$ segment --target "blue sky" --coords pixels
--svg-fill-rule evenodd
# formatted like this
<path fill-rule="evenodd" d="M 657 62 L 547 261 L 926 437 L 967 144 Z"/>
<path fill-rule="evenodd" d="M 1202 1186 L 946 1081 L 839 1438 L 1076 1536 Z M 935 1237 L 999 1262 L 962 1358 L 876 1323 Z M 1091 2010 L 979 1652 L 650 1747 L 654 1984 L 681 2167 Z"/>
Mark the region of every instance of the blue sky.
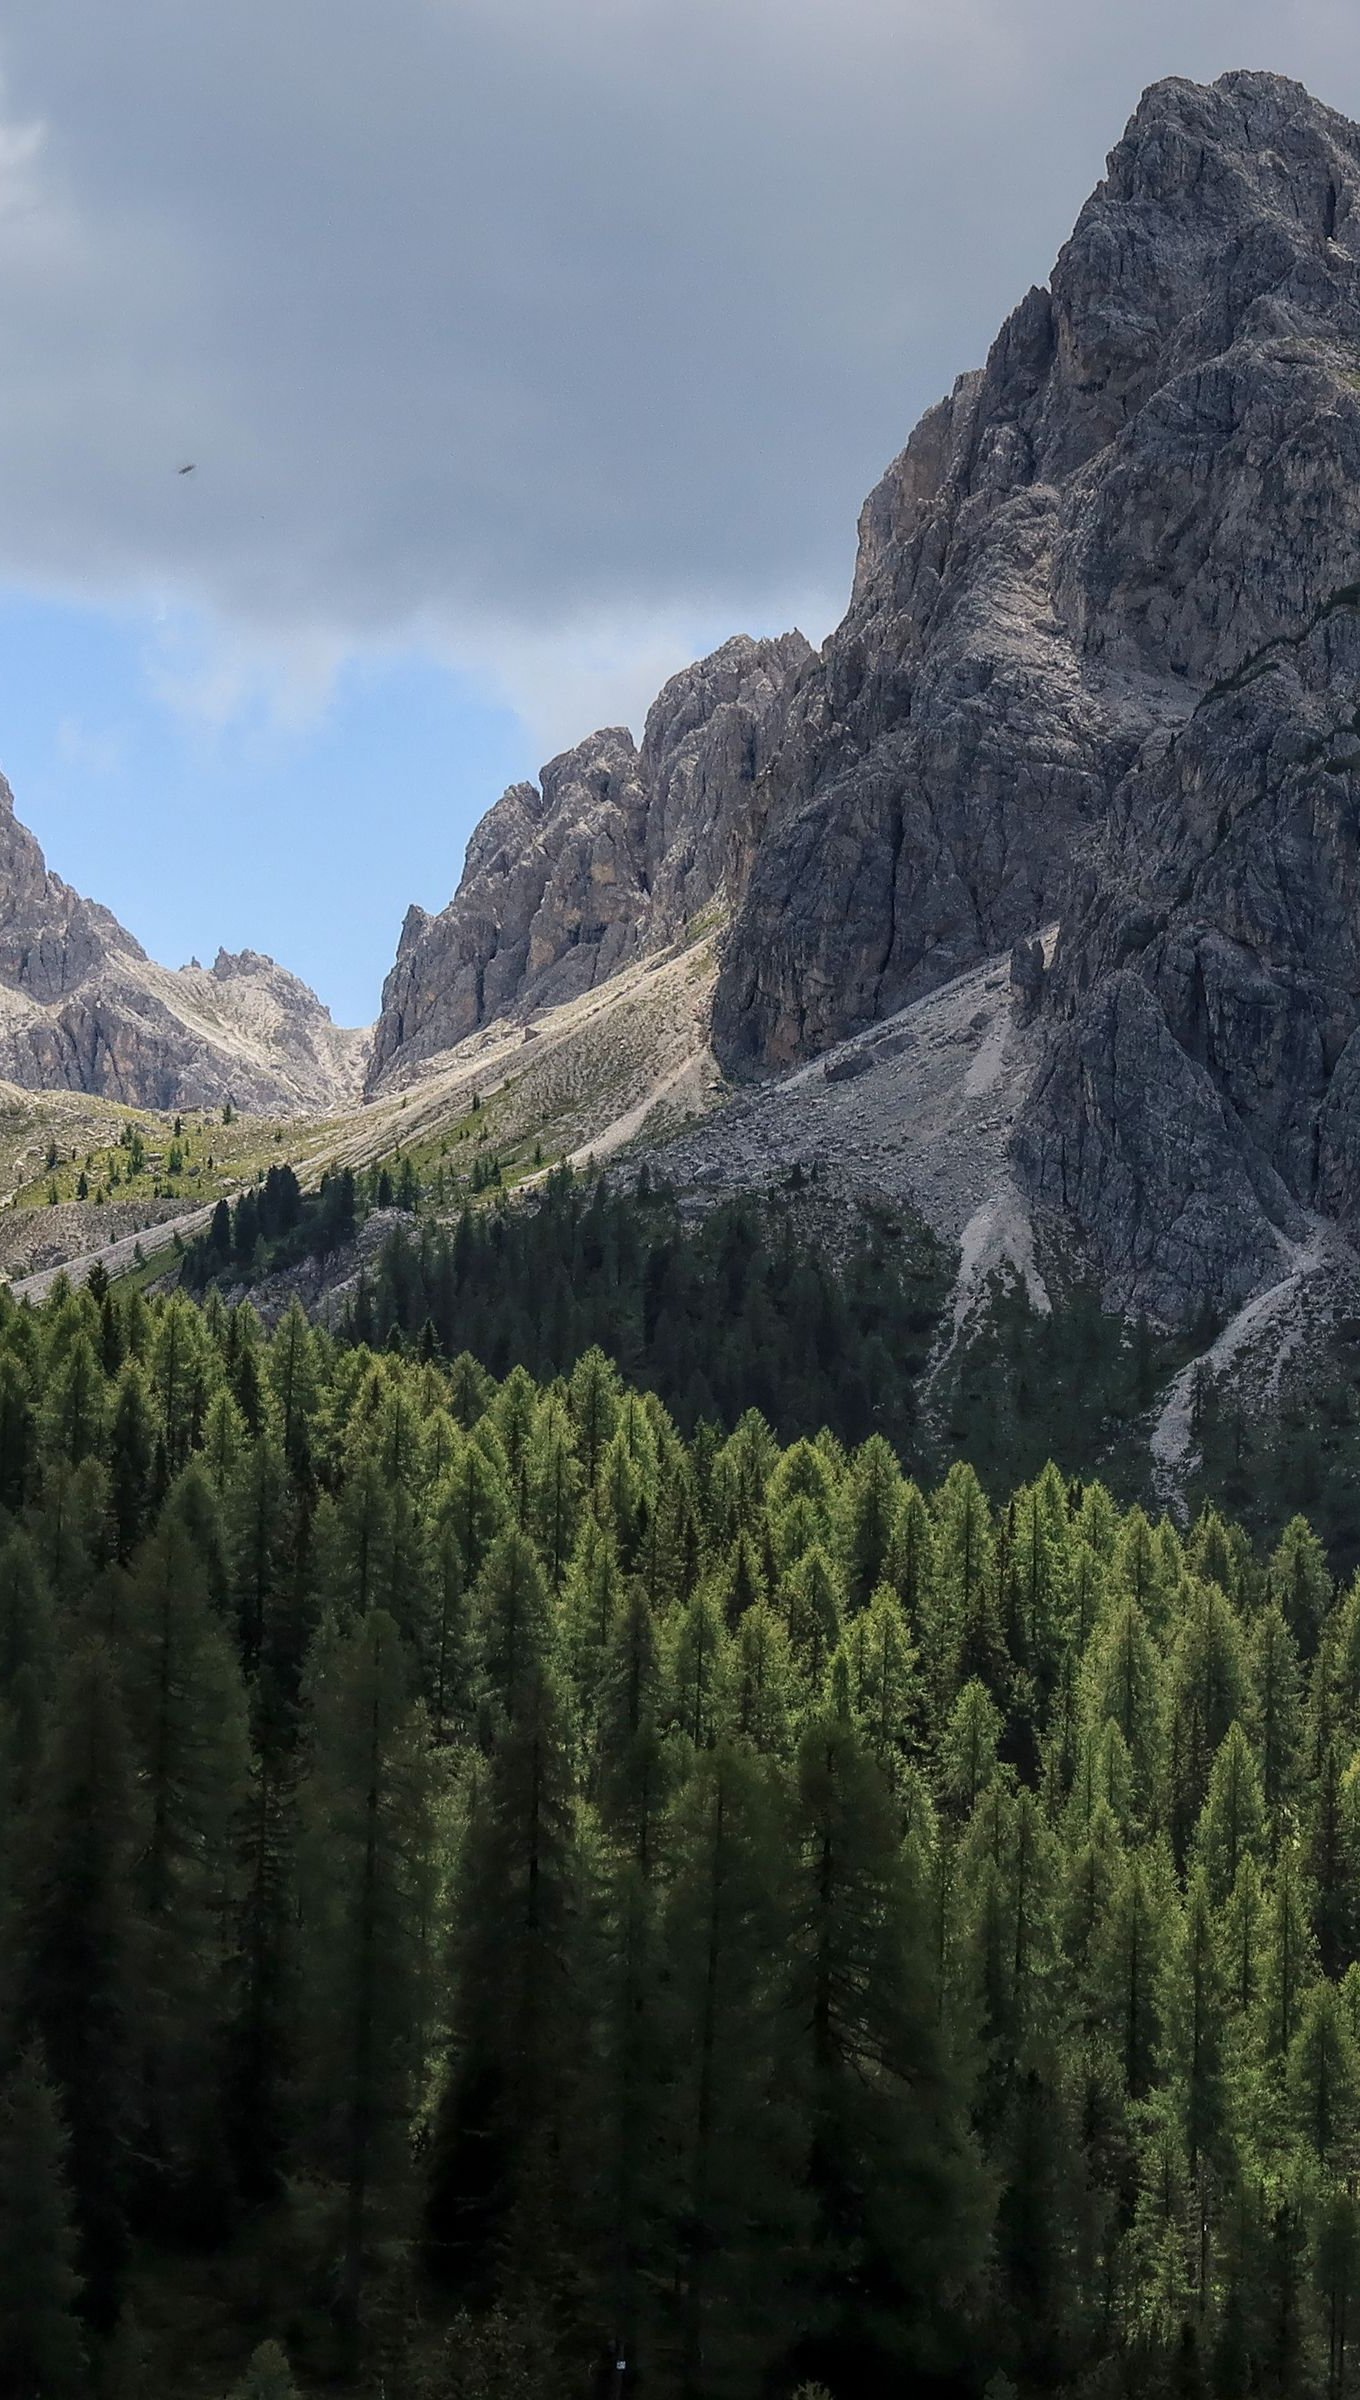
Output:
<path fill-rule="evenodd" d="M 406 906 L 413 897 L 439 906 L 451 893 L 466 832 L 490 800 L 528 766 L 526 725 L 511 709 L 495 705 L 446 664 L 413 651 L 355 657 L 340 665 L 331 690 L 284 715 L 269 692 L 245 691 L 221 719 L 166 697 L 167 661 L 199 660 L 212 647 L 192 621 L 159 619 L 152 610 L 92 608 L 0 592 L 0 764 L 16 791 L 18 812 L 39 838 L 55 871 L 114 911 L 155 958 L 179 966 L 193 953 L 208 964 L 219 945 L 268 951 L 311 982 L 343 1024 L 371 1018 Z"/>
<path fill-rule="evenodd" d="M 957 0 L 503 0 L 237 0 L 210 10 L 179 0 L 6 0 L 0 34 L 0 764 L 57 871 L 111 908 L 165 962 L 253 945 L 304 974 L 343 1021 L 371 1018 L 407 903 L 448 899 L 472 823 L 506 785 L 600 724 L 641 721 L 664 677 L 735 630 L 827 632 L 849 592 L 857 507 L 924 408 L 982 356 L 1009 307 L 1042 279 L 1146 83 L 1252 65 L 1295 75 L 1352 117 L 1360 113 L 1355 0 Z"/>

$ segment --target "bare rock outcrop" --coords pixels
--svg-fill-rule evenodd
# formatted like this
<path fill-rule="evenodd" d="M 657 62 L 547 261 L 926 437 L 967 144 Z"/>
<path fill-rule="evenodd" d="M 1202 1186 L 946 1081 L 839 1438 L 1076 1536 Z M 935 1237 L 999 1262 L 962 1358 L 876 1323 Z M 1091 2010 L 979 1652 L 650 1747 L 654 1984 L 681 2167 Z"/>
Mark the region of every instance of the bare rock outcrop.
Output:
<path fill-rule="evenodd" d="M 751 785 L 764 764 L 767 728 L 787 683 L 814 654 L 797 633 L 766 641 L 739 637 L 670 680 L 649 711 L 640 748 L 625 728 L 605 729 L 543 767 L 539 784 L 515 784 L 488 813 L 472 834 L 457 894 L 437 917 L 414 906 L 408 913 L 375 1035 L 371 1079 L 374 1084 L 446 1050 L 482 1025 L 514 1010 L 550 1006 L 589 990 L 642 951 L 674 939 L 715 899 L 742 850 L 737 834 Z"/>
<path fill-rule="evenodd" d="M 769 1072 L 879 1016 L 1055 915 L 1070 862 L 1149 743 L 1262 643 L 1298 629 L 1312 606 L 1356 572 L 1358 378 L 1354 340 L 1357 132 L 1285 79 L 1244 72 L 1205 88 L 1174 79 L 1147 92 L 1044 290 L 1031 291 L 1003 328 L 985 367 L 927 415 L 864 509 L 851 610 L 797 693 L 754 802 L 757 843 L 716 1006 L 715 1044 L 734 1072 Z"/>
<path fill-rule="evenodd" d="M 1087 654 L 1131 668 L 1161 655 L 1187 680 L 1195 706 L 1173 738 L 1146 742 L 1117 783 L 1103 828 L 1068 880 L 1059 948 L 1044 994 L 1048 1052 L 1017 1136 L 1016 1157 L 1031 1194 L 1083 1228 L 1110 1300 L 1175 1321 L 1205 1303 L 1228 1312 L 1280 1273 L 1313 1216 L 1360 1229 L 1360 130 L 1277 78 L 1242 74 L 1203 93 L 1175 86 L 1159 101 L 1156 125 L 1116 152 L 1098 223 L 1109 246 L 1120 210 L 1155 231 L 1164 286 L 1181 310 L 1159 376 L 1090 476 L 1063 601 Z"/>
<path fill-rule="evenodd" d="M 818 657 L 799 641 L 730 644 L 662 693 L 639 751 L 622 731 L 599 735 L 502 800 L 474 838 L 459 895 L 437 919 L 413 911 L 384 998 L 373 1075 L 404 1071 L 499 1014 L 582 990 L 690 921 L 718 893 L 734 913 L 714 1001 L 713 1048 L 733 1077 L 779 1075 L 1001 954 L 1012 955 L 1013 1011 L 1035 1056 L 1010 1161 L 1026 1203 L 1061 1220 L 1112 1302 L 1169 1320 L 1236 1307 L 1295 1259 L 1322 1219 L 1360 1238 L 1360 130 L 1283 77 L 1242 71 L 1206 87 L 1173 78 L 1146 92 L 1052 273 L 1009 317 L 983 366 L 928 412 L 863 509 L 851 607 Z M 1034 936 L 1055 921 L 1062 930 L 1048 968 Z"/>

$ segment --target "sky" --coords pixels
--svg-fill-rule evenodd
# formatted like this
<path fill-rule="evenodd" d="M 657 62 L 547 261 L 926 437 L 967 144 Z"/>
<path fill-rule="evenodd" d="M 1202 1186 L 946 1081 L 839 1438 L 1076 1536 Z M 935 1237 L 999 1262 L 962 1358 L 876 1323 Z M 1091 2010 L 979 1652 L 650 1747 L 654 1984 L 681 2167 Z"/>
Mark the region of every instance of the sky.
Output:
<path fill-rule="evenodd" d="M 828 633 L 846 604 L 859 503 L 929 402 L 984 355 L 1005 312 L 1049 267 L 1144 86 L 1162 76 L 1270 66 L 1360 117 L 1360 25 L 1347 0 L 763 0 L 197 0 L 6 0 L 0 22 L 0 763 L 56 871 L 107 905 L 167 964 L 251 945 L 303 973 L 344 1023 L 371 1018 L 408 902 L 446 903 L 473 823 L 504 787 L 602 723 L 640 724 L 663 678 L 734 631 Z"/>

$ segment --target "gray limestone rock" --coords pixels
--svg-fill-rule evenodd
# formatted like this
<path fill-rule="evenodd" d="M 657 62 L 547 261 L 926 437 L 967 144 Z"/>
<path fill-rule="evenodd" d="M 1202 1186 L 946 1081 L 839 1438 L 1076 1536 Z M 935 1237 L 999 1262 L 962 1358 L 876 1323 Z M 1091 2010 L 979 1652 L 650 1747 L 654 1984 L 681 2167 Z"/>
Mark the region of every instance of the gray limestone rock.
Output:
<path fill-rule="evenodd" d="M 1003 327 L 985 364 L 927 414 L 863 508 L 850 610 L 819 656 L 798 640 L 732 643 L 666 687 L 638 750 L 621 730 L 598 735 L 504 797 L 475 835 L 456 900 L 437 918 L 413 910 L 385 993 L 372 1074 L 402 1073 L 497 1015 L 582 991 L 719 899 L 734 912 L 714 1005 L 713 1046 L 731 1075 L 757 1079 L 801 1062 L 997 955 L 1012 954 L 1012 1006 L 1042 1057 L 1012 1142 L 1014 1172 L 1031 1201 L 1060 1215 L 1110 1299 L 1170 1320 L 1239 1303 L 1275 1274 L 1318 1215 L 1360 1232 L 1360 130 L 1280 76 L 1234 72 L 1207 88 L 1174 78 L 1147 91 L 1043 289 L 1030 292 Z M 59 980 L 89 930 L 65 918 L 30 972 Z M 1057 920 L 1060 940 L 1047 973 L 1033 937 Z"/>
<path fill-rule="evenodd" d="M 1100 825 L 1121 780 L 1183 720 L 1204 692 L 1268 639 L 1297 631 L 1314 605 L 1356 572 L 1360 372 L 1355 299 L 1360 236 L 1360 134 L 1281 77 L 1233 73 L 1208 89 L 1174 79 L 1147 92 L 1044 290 L 1031 292 L 1001 331 L 987 364 L 927 415 L 864 509 L 851 611 L 799 686 L 752 803 L 748 891 L 727 954 L 714 1017 L 717 1050 L 737 1074 L 776 1069 L 892 1009 L 1056 915 L 1072 857 Z"/>
<path fill-rule="evenodd" d="M 437 916 L 412 908 L 384 992 L 370 1069 L 373 1083 L 443 1051 L 482 1025 L 517 1009 L 550 1006 L 590 989 L 638 954 L 675 938 L 721 893 L 739 846 L 736 830 L 750 785 L 764 766 L 767 723 L 788 681 L 814 654 L 797 633 L 762 642 L 739 636 L 669 681 L 649 712 L 640 750 L 624 728 L 605 729 L 543 768 L 539 784 L 512 786 L 473 832 L 456 898 Z"/>

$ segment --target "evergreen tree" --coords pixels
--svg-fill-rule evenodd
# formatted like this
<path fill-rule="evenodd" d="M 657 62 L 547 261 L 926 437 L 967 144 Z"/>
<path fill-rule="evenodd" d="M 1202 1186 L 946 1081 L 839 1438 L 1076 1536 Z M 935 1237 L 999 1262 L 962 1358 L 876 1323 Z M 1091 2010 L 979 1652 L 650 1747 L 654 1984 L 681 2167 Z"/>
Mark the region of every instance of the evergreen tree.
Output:
<path fill-rule="evenodd" d="M 1360 2109 L 1360 2063 L 1354 2038 L 1333 1985 L 1324 1981 L 1314 1986 L 1302 2002 L 1299 2025 L 1289 2048 L 1287 2071 L 1289 2104 L 1295 2130 L 1325 2167 L 1351 2157 Z"/>
<path fill-rule="evenodd" d="M 531 1655 L 522 1664 L 518 1691 L 474 1800 L 461 1857 L 453 1940 L 448 2073 L 430 2149 L 426 2221 L 429 2261 L 437 2276 L 471 2305 L 559 2294 L 573 2242 L 567 2226 L 575 2205 L 571 2135 L 581 2068 L 581 2016 L 577 1982 L 580 1877 L 569 1752 L 560 1701 L 548 1663 Z"/>
<path fill-rule="evenodd" d="M 983 1685 L 974 1678 L 960 1690 L 945 1728 L 940 1749 L 943 1789 L 961 1815 L 970 1816 L 996 1770 L 1002 1718 Z"/>
<path fill-rule="evenodd" d="M 788 2261 L 807 2221 L 799 2194 L 799 2120 L 789 2105 L 790 2044 L 784 1951 L 789 1863 L 775 1790 L 759 1763 L 722 1741 L 701 1757 L 677 1807 L 674 1831 L 675 1869 L 666 1909 L 665 2032 L 670 2071 L 664 2078 L 666 2133 L 652 2223 L 651 2277 L 664 2295 L 655 2339 L 662 2350 L 663 2387 L 688 2400 L 734 2400 L 756 2388 L 786 2335 Z M 671 2256 L 678 2266 L 668 2290 L 657 2269 Z"/>
<path fill-rule="evenodd" d="M 831 1714 L 808 1726 L 798 1758 L 798 1861 L 790 1958 L 802 2055 L 806 2198 L 809 2212 L 801 2366 L 863 2389 L 892 2372 L 937 2372 L 948 2356 L 954 2309 L 980 2263 L 983 2217 L 980 2188 L 965 2123 L 964 2095 L 953 2080 L 921 1962 L 926 1949 L 926 1910 L 899 1843 L 887 1787 L 849 1720 Z"/>
<path fill-rule="evenodd" d="M 238 1668 L 208 1599 L 202 1567 L 182 1524 L 168 1510 L 140 1561 L 129 1591 L 126 1688 L 144 1815 L 143 1843 L 136 1873 L 146 1983 L 139 2029 L 143 2079 L 142 2114 L 149 2165 L 168 2181 L 181 2214 L 187 2189 L 205 2198 L 212 2184 L 207 2170 L 218 2149 L 218 2110 L 229 1999 L 227 1934 L 235 1901 L 235 1820 L 246 1793 L 248 1750 L 245 1699 Z"/>
<path fill-rule="evenodd" d="M 494 1542 L 477 1582 L 474 1601 L 487 1687 L 495 1707 L 507 1715 L 513 1714 L 527 1669 L 544 1656 L 551 1620 L 549 1594 L 535 1548 L 523 1533 L 510 1529 Z"/>
<path fill-rule="evenodd" d="M 853 1612 L 867 1605 L 872 1594 L 885 1582 L 896 1547 L 904 1497 L 903 1480 L 896 1458 L 882 1436 L 873 1436 L 856 1455 L 841 1495 L 844 1585 L 848 1610 Z"/>
<path fill-rule="evenodd" d="M 41 2044 L 69 2139 L 68 2169 L 86 2314 L 97 2329 L 107 2331 L 116 2319 L 128 2244 L 128 2195 L 136 2124 L 133 2063 L 141 2000 L 134 1964 L 135 1925 L 131 1880 L 134 1828 L 131 1764 L 113 1660 L 93 1644 L 75 1651 L 64 1664 L 54 1702 L 52 1735 L 34 1813 L 34 1839 L 25 1888 L 21 2024 Z"/>
<path fill-rule="evenodd" d="M 1225 2057 L 1225 2012 L 1208 1879 L 1199 1873 L 1194 1877 L 1165 1965 L 1159 2001 L 1164 2057 L 1172 2093 L 1176 2099 L 1190 2177 L 1196 2180 L 1203 2165 L 1220 2165 L 1227 2129 L 1228 2106 Z"/>
<path fill-rule="evenodd" d="M 336 2292 L 341 2321 L 354 2339 L 363 2325 L 365 2286 L 379 2232 L 401 2226 L 410 2120 L 422 2059 L 431 1873 L 430 1779 L 419 1711 L 410 1700 L 400 1634 L 390 1617 L 376 1609 L 345 1634 L 320 1636 L 307 1675 L 308 1773 L 303 1789 L 303 2052 L 307 2064 L 304 2144 L 341 2193 Z"/>
<path fill-rule="evenodd" d="M 65 2147 L 54 2094 L 33 2054 L 28 2054 L 0 2086 L 0 2384 L 12 2400 L 52 2400 L 85 2392 L 85 2346 L 77 2313 L 81 2285 L 75 2264 L 77 2246 L 65 2176 Z"/>
<path fill-rule="evenodd" d="M 707 1590 L 702 1589 L 672 1619 L 669 1631 L 669 1718 L 698 1750 L 712 1746 L 721 1728 L 724 1704 L 730 1680 L 725 1669 L 728 1640 L 721 1609 Z"/>
<path fill-rule="evenodd" d="M 110 1430 L 108 1462 L 117 1554 L 125 1564 L 131 1557 L 146 1529 L 152 1501 L 152 1477 L 156 1456 L 156 1429 L 147 1382 L 136 1359 L 129 1359 L 118 1377 Z"/>
<path fill-rule="evenodd" d="M 298 2400 L 297 2386 L 293 2378 L 286 2353 L 278 2343 L 271 2340 L 260 2345 L 253 2354 L 244 2376 L 234 2388 L 230 2400 Z"/>
<path fill-rule="evenodd" d="M 1197 1859 L 1205 1874 L 1212 1903 L 1220 1906 L 1234 1887 L 1243 1858 L 1250 1855 L 1261 1863 L 1267 1848 L 1267 1804 L 1253 1753 L 1240 1725 L 1234 1721 L 1214 1758 L 1208 1792 L 1196 1835 Z"/>

